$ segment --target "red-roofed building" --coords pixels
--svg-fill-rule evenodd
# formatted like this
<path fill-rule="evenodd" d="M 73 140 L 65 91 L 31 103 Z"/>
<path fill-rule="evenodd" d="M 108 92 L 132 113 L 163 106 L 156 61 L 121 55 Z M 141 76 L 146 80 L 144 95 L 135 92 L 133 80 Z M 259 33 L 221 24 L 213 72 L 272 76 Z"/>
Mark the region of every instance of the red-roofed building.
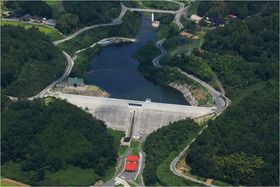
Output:
<path fill-rule="evenodd" d="M 127 162 L 125 165 L 125 171 L 132 172 L 136 171 L 137 167 L 137 163 L 135 162 Z"/>
<path fill-rule="evenodd" d="M 139 157 L 136 155 L 128 155 L 127 157 L 127 161 L 130 162 L 138 162 Z"/>

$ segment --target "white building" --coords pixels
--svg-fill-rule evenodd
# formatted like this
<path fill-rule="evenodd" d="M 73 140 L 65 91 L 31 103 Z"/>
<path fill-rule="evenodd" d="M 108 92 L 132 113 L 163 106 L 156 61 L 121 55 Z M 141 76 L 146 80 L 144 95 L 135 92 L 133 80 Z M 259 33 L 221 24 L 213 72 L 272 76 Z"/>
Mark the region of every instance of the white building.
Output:
<path fill-rule="evenodd" d="M 190 18 L 190 20 L 194 21 L 195 23 L 199 23 L 202 18 L 203 17 L 201 17 L 197 15 L 193 14 Z"/>

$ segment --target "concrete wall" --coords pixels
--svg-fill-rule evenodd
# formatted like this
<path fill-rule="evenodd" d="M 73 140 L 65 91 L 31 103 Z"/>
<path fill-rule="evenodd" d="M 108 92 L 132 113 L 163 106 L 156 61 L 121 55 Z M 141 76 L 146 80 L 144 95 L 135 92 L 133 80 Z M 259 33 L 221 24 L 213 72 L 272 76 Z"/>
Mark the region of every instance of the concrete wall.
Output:
<path fill-rule="evenodd" d="M 139 136 L 144 134 L 148 134 L 169 123 L 190 117 L 193 118 L 201 116 L 215 112 L 215 108 L 205 107 L 201 107 L 182 105 L 169 104 L 139 101 L 118 99 L 98 97 L 66 94 L 59 94 L 58 97 L 62 99 L 66 99 L 67 101 L 84 109 L 87 107 L 90 113 L 97 118 L 102 120 L 106 122 L 107 127 L 118 130 L 122 130 L 128 132 L 132 121 L 133 111 L 135 111 L 134 127 L 133 132 L 133 136 Z M 140 104 L 143 106 L 130 106 L 129 103 Z"/>

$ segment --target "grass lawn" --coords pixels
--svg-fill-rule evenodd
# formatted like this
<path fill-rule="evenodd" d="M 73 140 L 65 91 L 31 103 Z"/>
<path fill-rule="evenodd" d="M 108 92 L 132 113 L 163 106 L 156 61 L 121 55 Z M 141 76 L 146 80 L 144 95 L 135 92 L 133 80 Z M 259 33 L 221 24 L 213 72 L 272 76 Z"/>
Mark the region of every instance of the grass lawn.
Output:
<path fill-rule="evenodd" d="M 69 168 L 61 170 L 57 171 L 59 172 L 52 173 L 50 172 L 46 174 L 45 179 L 40 183 L 43 185 L 80 185 L 90 185 L 95 183 L 96 179 L 98 179 L 98 176 L 93 169 L 83 169 L 76 167 L 69 167 Z"/>
<path fill-rule="evenodd" d="M 116 148 L 120 148 L 120 142 L 122 137 L 125 136 L 125 132 L 123 131 L 119 131 L 108 128 L 107 130 L 108 134 L 110 134 L 112 136 L 114 140 L 114 144 Z"/>
<path fill-rule="evenodd" d="M 21 26 L 25 28 L 26 29 L 33 27 L 33 26 L 39 29 L 39 31 L 44 33 L 45 34 L 49 36 L 52 41 L 64 38 L 64 36 L 57 30 L 53 28 L 42 25 L 36 24 L 27 23 L 23 22 L 15 21 L 5 20 L 1 20 L 1 25 L 6 25 Z"/>
<path fill-rule="evenodd" d="M 128 147 L 124 146 L 121 146 L 118 151 L 118 156 L 122 158 L 124 155 Z"/>
<path fill-rule="evenodd" d="M 15 184 L 8 182 L 4 181 L 0 181 L 2 182 L 0 183 L 1 187 L 6 186 L 13 186 Z"/>
<path fill-rule="evenodd" d="M 131 143 L 130 147 L 132 148 L 132 154 L 135 155 L 139 155 L 140 147 L 140 142 L 136 141 L 133 140 Z"/>

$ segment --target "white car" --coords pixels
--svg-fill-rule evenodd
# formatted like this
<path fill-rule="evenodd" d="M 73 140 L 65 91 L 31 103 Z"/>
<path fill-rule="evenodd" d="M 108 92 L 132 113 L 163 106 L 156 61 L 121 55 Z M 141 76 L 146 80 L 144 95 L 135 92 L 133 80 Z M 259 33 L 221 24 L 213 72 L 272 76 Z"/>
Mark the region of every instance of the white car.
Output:
<path fill-rule="evenodd" d="M 121 183 L 119 181 L 115 181 L 115 185 L 120 185 Z"/>

